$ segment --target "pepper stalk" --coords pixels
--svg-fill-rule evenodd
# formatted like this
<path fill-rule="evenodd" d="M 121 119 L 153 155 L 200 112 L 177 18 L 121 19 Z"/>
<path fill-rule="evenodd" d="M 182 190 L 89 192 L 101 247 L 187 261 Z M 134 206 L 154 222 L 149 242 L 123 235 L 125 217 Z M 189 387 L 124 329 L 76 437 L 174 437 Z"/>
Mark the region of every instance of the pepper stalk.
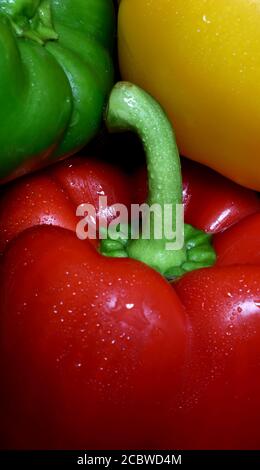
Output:
<path fill-rule="evenodd" d="M 105 118 L 109 132 L 132 131 L 138 134 L 143 144 L 147 162 L 149 190 L 147 203 L 150 208 L 157 206 L 161 209 L 163 229 L 170 223 L 172 233 L 176 235 L 177 224 L 176 207 L 182 204 L 182 183 L 180 159 L 173 129 L 165 113 L 159 104 L 147 93 L 140 88 L 128 82 L 120 82 L 114 86 L 110 95 Z M 211 236 L 203 232 L 183 223 L 182 227 L 184 244 L 173 249 L 168 248 L 175 241 L 162 231 L 162 238 L 155 237 L 155 225 L 156 219 L 151 212 L 150 220 L 146 220 L 141 229 L 141 236 L 137 239 L 120 240 L 116 243 L 108 239 L 101 242 L 101 251 L 104 255 L 117 257 L 126 256 L 142 261 L 155 269 L 168 278 L 173 278 L 181 275 L 186 272 L 203 267 L 211 266 L 216 261 L 216 255 L 211 243 Z M 143 237 L 147 232 L 148 223 L 149 239 Z M 171 214 L 167 209 L 171 206 Z"/>

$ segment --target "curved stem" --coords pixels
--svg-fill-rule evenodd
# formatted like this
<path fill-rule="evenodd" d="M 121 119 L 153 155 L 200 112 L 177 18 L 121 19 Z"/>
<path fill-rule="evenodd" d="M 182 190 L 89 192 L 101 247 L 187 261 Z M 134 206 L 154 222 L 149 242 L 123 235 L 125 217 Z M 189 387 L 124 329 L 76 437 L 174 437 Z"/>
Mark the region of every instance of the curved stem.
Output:
<path fill-rule="evenodd" d="M 176 217 L 176 207 L 182 207 L 182 186 L 179 154 L 171 125 L 159 104 L 148 94 L 136 86 L 126 82 L 120 82 L 113 88 L 109 100 L 105 118 L 108 129 L 112 132 L 130 130 L 137 133 L 142 141 L 146 153 L 149 183 L 148 210 L 148 217 L 144 221 L 141 232 L 141 238 L 132 237 L 132 226 L 127 237 L 125 228 L 122 235 L 120 225 L 115 228 L 121 234 L 115 239 L 108 234 L 108 238 L 101 241 L 101 251 L 105 256 L 116 257 L 131 257 L 144 262 L 155 269 L 168 278 L 178 277 L 186 272 L 205 267 L 212 266 L 216 260 L 216 253 L 211 243 L 212 239 L 211 235 L 184 223 L 183 218 Z M 161 225 L 161 236 L 155 236 L 155 229 Z M 181 233 L 181 243 L 175 243 L 179 235 L 177 224 Z M 161 217 L 158 223 L 158 213 Z M 132 221 L 137 220 L 132 216 Z M 165 231 L 165 227 L 171 230 Z"/>
<path fill-rule="evenodd" d="M 149 189 L 149 204 L 157 203 L 162 204 L 170 203 L 177 204 L 182 204 L 182 184 L 180 160 L 178 151 L 172 127 L 166 115 L 158 103 L 147 93 L 138 87 L 128 82 L 119 82 L 114 87 L 110 96 L 106 113 L 106 123 L 109 131 L 114 132 L 131 130 L 137 133 L 142 141 L 146 155 L 148 169 Z"/>
<path fill-rule="evenodd" d="M 149 221 L 149 239 L 140 238 L 135 240 L 129 240 L 127 247 L 127 252 L 129 256 L 144 262 L 164 274 L 176 267 L 180 267 L 187 259 L 185 247 L 180 247 L 176 249 L 167 249 L 167 242 L 173 242 L 173 237 L 169 238 L 165 235 L 164 230 L 169 214 L 166 210 L 166 205 L 171 207 L 170 221 L 172 232 L 176 232 L 176 205 L 182 205 L 182 186 L 180 162 L 179 155 L 172 127 L 166 115 L 158 103 L 148 94 L 136 86 L 126 82 L 119 82 L 111 92 L 107 110 L 106 119 L 107 126 L 110 131 L 131 130 L 137 133 L 142 141 L 146 155 L 148 172 L 149 191 L 148 202 L 150 207 L 154 205 L 161 211 L 162 219 L 162 235 L 160 239 L 154 237 L 156 218 L 152 213 L 149 220 L 145 222 L 142 228 L 142 234 L 147 233 L 147 225 Z M 182 230 L 184 233 L 184 221 Z"/>

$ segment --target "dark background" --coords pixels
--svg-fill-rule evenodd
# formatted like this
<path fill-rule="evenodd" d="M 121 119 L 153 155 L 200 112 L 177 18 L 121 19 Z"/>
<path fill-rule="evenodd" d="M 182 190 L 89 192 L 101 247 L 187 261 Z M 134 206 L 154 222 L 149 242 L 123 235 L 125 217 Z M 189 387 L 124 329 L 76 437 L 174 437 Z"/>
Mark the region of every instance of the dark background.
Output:
<path fill-rule="evenodd" d="M 132 173 L 136 168 L 145 162 L 145 156 L 140 142 L 137 136 L 131 133 L 108 134 L 104 124 L 99 134 L 85 149 L 81 150 L 80 154 L 85 155 L 96 156 L 99 158 L 116 164 L 128 173 Z M 115 32 L 115 46 L 114 53 L 115 75 L 115 83 L 121 79 L 118 62 L 117 47 L 117 38 Z M 116 17 L 118 12 L 118 0 L 113 0 Z"/>

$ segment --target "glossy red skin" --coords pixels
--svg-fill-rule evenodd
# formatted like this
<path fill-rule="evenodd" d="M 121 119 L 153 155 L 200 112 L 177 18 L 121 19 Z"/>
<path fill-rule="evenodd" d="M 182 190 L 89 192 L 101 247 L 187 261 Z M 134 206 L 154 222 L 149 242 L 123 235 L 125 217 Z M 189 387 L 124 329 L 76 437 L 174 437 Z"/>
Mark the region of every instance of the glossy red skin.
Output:
<path fill-rule="evenodd" d="M 214 235 L 214 246 L 218 254 L 217 265 L 223 266 L 237 264 L 238 260 L 240 264 L 260 264 L 260 211 L 245 218 L 225 232 Z"/>
<path fill-rule="evenodd" d="M 234 267 L 212 268 L 198 270 L 186 275 L 173 285 L 187 311 L 191 329 L 191 359 L 186 368 L 186 384 L 183 388 L 183 398 L 179 406 L 179 412 L 172 417 L 174 425 L 172 434 L 164 437 L 163 447 L 190 449 L 260 449 L 260 409 L 259 405 L 260 387 L 260 266 L 232 266 Z"/>
<path fill-rule="evenodd" d="M 186 222 L 208 233 L 216 234 L 225 230 L 236 224 L 241 220 L 250 215 L 260 211 L 260 200 L 257 194 L 253 191 L 244 188 L 211 170 L 199 164 L 191 164 L 188 160 L 182 159 L 184 194 L 184 200 L 186 208 L 185 217 Z"/>
<path fill-rule="evenodd" d="M 97 219 L 110 221 L 116 216 L 115 211 L 111 209 L 112 205 L 119 202 L 129 207 L 131 200 L 131 193 L 127 177 L 118 169 L 114 166 L 88 157 L 76 157 L 59 163 L 48 169 L 23 178 L 6 187 L 0 199 L 0 252 L 2 252 L 8 242 L 25 229 L 37 225 L 55 225 L 71 230 L 75 232 L 76 226 L 80 219 L 76 215 L 76 209 L 81 203 L 93 204 L 98 213 Z M 99 212 L 98 195 L 108 197 L 108 207 Z"/>
<path fill-rule="evenodd" d="M 182 165 L 183 189 L 183 200 L 185 212 L 185 222 L 209 233 L 215 234 L 225 230 L 250 215 L 260 211 L 260 200 L 255 192 L 242 187 L 234 183 L 206 167 L 182 158 Z M 134 190 L 133 198 L 135 203 L 141 203 L 145 201 L 147 196 L 147 173 L 145 167 L 140 167 L 133 176 L 134 182 L 133 186 Z"/>
<path fill-rule="evenodd" d="M 160 275 L 142 263 L 129 259 L 111 259 L 100 256 L 89 242 L 78 240 L 70 230 L 44 226 L 26 230 L 10 243 L 3 257 L 0 279 L 1 316 L 0 361 L 1 376 L 5 378 L 1 386 L 1 444 L 3 448 L 24 449 L 66 449 L 153 448 L 166 425 L 169 405 L 173 394 L 177 397 L 180 387 L 180 379 L 186 351 L 186 323 L 184 310 L 176 293 Z"/>

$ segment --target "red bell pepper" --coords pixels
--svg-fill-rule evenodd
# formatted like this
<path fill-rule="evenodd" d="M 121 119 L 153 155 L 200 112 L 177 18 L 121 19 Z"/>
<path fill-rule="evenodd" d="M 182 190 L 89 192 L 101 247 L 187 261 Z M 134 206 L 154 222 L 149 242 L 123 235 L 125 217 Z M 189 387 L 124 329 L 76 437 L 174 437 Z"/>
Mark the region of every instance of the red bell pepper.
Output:
<path fill-rule="evenodd" d="M 18 226 L 20 233 L 7 244 L 1 264 L 0 284 L 1 308 L 0 371 L 6 377 L 1 392 L 2 445 L 6 448 L 51 448 L 152 447 L 164 428 L 173 389 L 177 398 L 186 351 L 187 338 L 185 313 L 176 293 L 159 273 L 139 261 L 128 259 L 112 259 L 101 256 L 88 241 L 80 241 L 72 231 L 74 220 L 68 226 L 58 220 L 56 227 L 36 225 L 49 219 L 39 219 L 39 207 L 35 221 L 31 221 L 23 227 Z M 178 166 L 177 154 L 171 155 L 176 146 L 172 140 L 172 130 L 160 108 L 153 111 L 153 101 L 144 95 L 148 110 L 152 108 L 155 121 L 159 110 L 161 124 L 166 123 L 170 148 L 167 152 L 170 166 Z M 131 116 L 129 105 L 125 100 L 125 93 L 135 96 L 136 90 L 124 85 L 114 89 L 108 120 L 118 106 L 112 102 L 114 95 L 125 112 Z M 12 200 L 18 202 L 25 200 L 19 188 L 20 182 L 13 190 Z M 32 193 L 32 183 L 37 188 L 37 177 L 30 184 L 29 203 L 31 207 L 35 197 Z M 50 208 L 59 214 L 62 201 Z M 175 180 L 181 182 L 178 171 Z M 162 266 L 168 263 L 166 255 Z M 35 227 L 24 230 L 32 223 Z M 26 207 L 21 209 L 26 215 Z M 16 324 L 12 334 L 10 330 Z"/>
<path fill-rule="evenodd" d="M 259 443 L 260 435 L 256 426 L 255 409 L 245 406 L 244 397 L 256 404 L 255 390 L 259 390 L 259 358 L 258 349 L 260 330 L 259 316 L 260 266 L 242 266 L 238 255 L 235 266 L 201 269 L 185 274 L 171 286 L 159 273 L 144 263 L 171 277 L 203 266 L 210 266 L 215 259 L 208 234 L 186 226 L 186 244 L 184 250 L 165 252 L 165 240 L 145 239 L 119 241 L 120 249 L 104 239 L 101 250 L 115 259 L 103 257 L 88 241 L 79 241 L 73 232 L 75 219 L 59 222 L 61 200 L 54 207 L 59 227 L 39 227 L 46 219 L 35 219 L 18 228 L 19 235 L 8 244 L 2 259 L 0 279 L 1 313 L 0 370 L 5 379 L 1 391 L 1 418 L 3 434 L 3 447 L 24 448 L 150 448 L 164 445 L 196 446 L 196 438 L 192 443 L 188 427 L 195 421 L 202 440 L 204 428 L 196 421 L 199 412 L 215 407 L 214 387 L 222 397 L 224 412 L 229 407 L 231 417 L 240 406 L 244 422 L 251 426 L 251 442 Z M 150 180 L 149 203 L 180 203 L 182 199 L 179 160 L 171 129 L 163 113 L 150 97 L 135 87 L 124 84 L 116 87 L 111 94 L 107 119 L 111 130 L 132 128 L 138 132 L 146 148 Z M 249 214 L 257 211 L 259 201 L 247 191 L 242 198 Z M 242 433 L 231 426 L 232 435 L 223 441 L 217 431 L 220 446 L 231 442 L 240 447 Z M 213 430 L 227 421 L 222 412 L 217 421 L 204 421 Z M 230 400 L 236 384 L 244 386 L 234 405 Z M 136 259 L 116 259 L 120 252 Z M 202 407 L 205 395 L 208 401 L 207 408 Z M 71 187 L 78 176 L 65 187 Z M 213 441 L 205 439 L 205 447 Z M 9 204 L 8 194 L 3 198 Z M 16 236 L 14 231 L 7 238 Z M 17 190 L 18 202 L 21 193 Z M 32 203 L 35 196 L 29 195 Z"/>

